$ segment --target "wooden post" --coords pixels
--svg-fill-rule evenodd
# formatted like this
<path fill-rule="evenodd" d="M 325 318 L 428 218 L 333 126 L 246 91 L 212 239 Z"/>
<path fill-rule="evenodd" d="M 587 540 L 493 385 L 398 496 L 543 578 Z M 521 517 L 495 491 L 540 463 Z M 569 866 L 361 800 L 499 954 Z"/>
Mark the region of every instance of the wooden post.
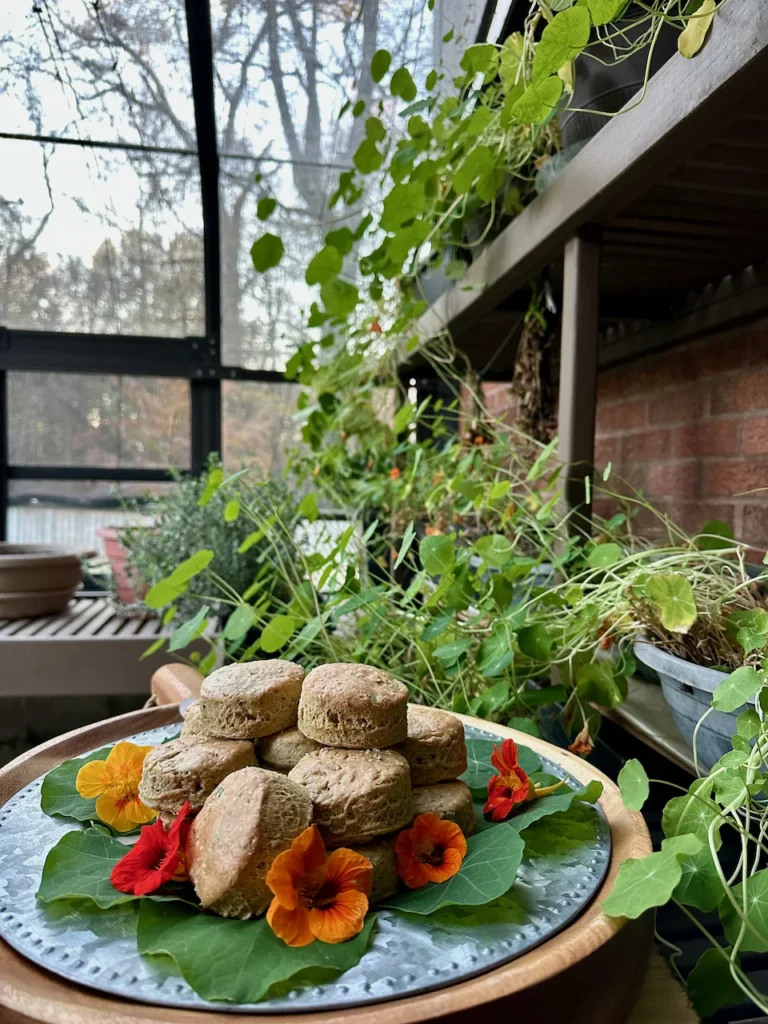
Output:
<path fill-rule="evenodd" d="M 593 471 L 598 338 L 600 245 L 598 232 L 594 229 L 583 229 L 565 245 L 558 425 L 559 441 L 559 457 L 564 466 L 564 499 L 566 512 L 573 512 L 571 520 L 572 532 L 582 534 L 591 530 L 591 494 L 587 493 L 585 477 Z"/>

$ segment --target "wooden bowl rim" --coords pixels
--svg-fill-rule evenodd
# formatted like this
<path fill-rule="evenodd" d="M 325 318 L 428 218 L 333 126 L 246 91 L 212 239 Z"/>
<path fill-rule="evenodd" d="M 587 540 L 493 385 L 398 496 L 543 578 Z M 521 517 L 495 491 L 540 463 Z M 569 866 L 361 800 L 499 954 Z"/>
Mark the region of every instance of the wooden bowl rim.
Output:
<path fill-rule="evenodd" d="M 628 858 L 644 856 L 652 851 L 650 836 L 641 814 L 626 810 L 617 787 L 605 774 L 566 750 L 504 726 L 457 714 L 460 721 L 504 738 L 508 736 L 567 768 L 582 784 L 598 778 L 605 787 L 600 803 L 611 828 L 612 850 L 607 876 L 594 901 L 578 919 L 551 939 L 508 964 L 458 984 L 414 996 L 338 1011 L 263 1015 L 263 1019 L 274 1024 L 311 1024 L 316 1021 L 348 1024 L 410 1024 L 482 1006 L 547 981 L 603 947 L 626 925 L 625 919 L 612 919 L 603 914 L 599 905 L 611 890 L 621 863 Z M 214 1020 L 236 1024 L 254 1024 L 262 1015 L 196 1010 L 183 1010 L 124 1001 L 71 984 L 29 962 L 0 940 L 0 1005 L 36 1020 L 54 1024 L 141 1024 L 151 1021 L 166 1024 L 210 1024 Z M 19 790 L 63 761 L 131 735 L 181 720 L 177 704 L 135 711 L 67 733 L 27 752 L 0 769 L 0 808 Z"/>

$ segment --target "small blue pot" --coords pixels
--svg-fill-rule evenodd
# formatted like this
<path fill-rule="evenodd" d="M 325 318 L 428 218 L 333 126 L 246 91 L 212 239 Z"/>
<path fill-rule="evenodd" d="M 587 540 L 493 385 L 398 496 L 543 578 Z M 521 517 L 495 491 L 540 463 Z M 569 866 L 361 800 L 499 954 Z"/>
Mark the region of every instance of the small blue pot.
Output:
<path fill-rule="evenodd" d="M 727 677 L 726 673 L 693 664 L 668 653 L 646 641 L 639 641 L 634 644 L 634 653 L 637 660 L 657 673 L 660 679 L 663 694 L 669 706 L 676 724 L 683 737 L 692 747 L 694 730 L 699 720 L 710 706 L 714 691 Z M 736 732 L 736 717 L 745 709 L 747 705 L 731 713 L 712 711 L 697 733 L 697 758 L 699 766 L 708 770 L 731 748 L 731 738 Z"/>

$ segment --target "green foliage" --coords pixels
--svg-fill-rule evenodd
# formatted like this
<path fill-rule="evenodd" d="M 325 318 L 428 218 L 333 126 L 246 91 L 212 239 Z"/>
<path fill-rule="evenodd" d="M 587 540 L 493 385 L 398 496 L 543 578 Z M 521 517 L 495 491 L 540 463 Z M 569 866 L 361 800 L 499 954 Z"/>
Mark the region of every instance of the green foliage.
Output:
<path fill-rule="evenodd" d="M 713 696 L 712 705 L 715 709 L 724 712 L 734 712 L 754 697 L 763 685 L 765 675 L 748 666 L 742 666 L 729 675 L 716 689 Z"/>
<path fill-rule="evenodd" d="M 646 594 L 653 610 L 660 620 L 664 628 L 672 632 L 686 633 L 696 620 L 697 614 L 696 604 L 690 583 L 684 576 L 674 573 L 659 573 L 651 576 L 646 586 Z"/>
<path fill-rule="evenodd" d="M 618 783 L 625 806 L 629 809 L 635 811 L 641 810 L 649 795 L 649 782 L 648 777 L 641 763 L 636 759 L 630 759 L 624 765 L 618 775 Z"/>
<path fill-rule="evenodd" d="M 260 272 L 265 272 L 275 267 L 280 263 L 284 253 L 282 238 L 266 231 L 251 247 L 251 256 L 254 269 Z"/>
<path fill-rule="evenodd" d="M 681 879 L 682 872 L 681 859 L 700 852 L 702 844 L 694 835 L 681 835 L 663 841 L 661 851 L 651 854 L 644 858 L 627 860 L 621 866 L 614 888 L 602 905 L 604 912 L 610 916 L 635 919 L 651 908 L 661 906 L 668 902 Z"/>
<path fill-rule="evenodd" d="M 274 211 L 277 205 L 276 199 L 269 197 L 264 197 L 259 200 L 257 206 L 257 216 L 259 220 L 263 221 L 268 219 Z"/>
<path fill-rule="evenodd" d="M 160 906 L 147 899 L 140 902 L 137 936 L 138 948 L 141 955 L 170 957 L 193 990 L 204 999 L 215 1002 L 256 1003 L 272 995 L 282 994 L 298 984 L 315 985 L 331 980 L 359 962 L 370 944 L 375 928 L 375 914 L 369 914 L 362 932 L 349 941 L 333 945 L 316 941 L 306 947 L 292 948 L 275 936 L 264 918 L 257 920 L 235 920 L 204 914 L 182 903 L 166 903 Z"/>
<path fill-rule="evenodd" d="M 698 1015 L 703 1018 L 710 1017 L 721 1007 L 743 1002 L 744 994 L 731 973 L 731 948 L 710 948 L 704 951 L 689 976 L 687 982 L 688 994 Z"/>
<path fill-rule="evenodd" d="M 591 26 L 590 15 L 587 9 L 581 6 L 574 6 L 558 13 L 544 29 L 536 49 L 533 64 L 534 81 L 546 78 L 555 73 L 568 61 L 572 60 L 582 52 L 588 43 Z"/>
<path fill-rule="evenodd" d="M 388 71 L 391 64 L 391 54 L 385 49 L 380 49 L 374 55 L 371 65 L 371 76 L 375 82 L 380 82 L 381 80 Z"/>
<path fill-rule="evenodd" d="M 473 906 L 484 905 L 506 893 L 513 885 L 523 856 L 524 842 L 518 831 L 506 824 L 501 824 L 472 835 L 467 841 L 467 853 L 457 874 L 442 884 L 431 883 L 421 889 L 400 892 L 381 901 L 382 906 L 413 914 L 428 915 L 446 906 Z"/>

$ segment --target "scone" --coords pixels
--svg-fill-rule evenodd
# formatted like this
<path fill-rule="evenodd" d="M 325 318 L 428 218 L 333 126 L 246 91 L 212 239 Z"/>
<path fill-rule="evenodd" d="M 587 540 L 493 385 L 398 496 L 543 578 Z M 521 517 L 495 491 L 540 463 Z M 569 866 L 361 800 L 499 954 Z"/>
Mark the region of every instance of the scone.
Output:
<path fill-rule="evenodd" d="M 312 808 L 306 789 L 276 773 L 250 766 L 228 776 L 213 793 L 193 823 L 187 845 L 187 868 L 202 906 L 226 917 L 246 918 L 264 913 L 272 900 L 272 893 L 264 881 L 275 857 L 289 848 L 293 840 L 310 825 Z"/>
<path fill-rule="evenodd" d="M 414 787 L 412 795 L 413 811 L 414 818 L 423 813 L 433 813 L 446 820 L 452 821 L 460 827 L 466 837 L 475 832 L 476 820 L 471 791 L 463 781 L 450 781 L 431 785 Z"/>
<path fill-rule="evenodd" d="M 418 705 L 409 705 L 407 712 L 407 738 L 398 748 L 409 763 L 413 786 L 428 785 L 457 778 L 467 770 L 467 751 L 463 726 L 460 720 L 444 711 L 435 708 Z"/>
<path fill-rule="evenodd" d="M 293 768 L 304 755 L 318 749 L 319 744 L 305 736 L 296 726 L 259 740 L 257 746 L 259 759 L 265 766 L 278 771 L 287 772 Z"/>
<path fill-rule="evenodd" d="M 401 755 L 389 750 L 353 750 L 333 748 L 322 748 L 304 756 L 287 778 L 307 788 L 313 807 L 313 819 L 326 843 L 330 846 L 364 843 L 377 836 L 400 829 L 412 820 L 410 775 L 407 762 Z"/>
<path fill-rule="evenodd" d="M 212 735 L 205 731 L 201 722 L 199 701 L 194 701 L 186 710 L 180 735 L 183 739 L 191 736 L 200 737 L 207 737 Z M 225 737 L 211 737 L 220 739 Z"/>
<path fill-rule="evenodd" d="M 403 742 L 407 735 L 407 709 L 408 691 L 405 685 L 381 670 L 360 664 L 327 664 L 313 669 L 305 680 L 300 702 L 298 725 L 303 734 L 318 742 L 329 746 L 360 749 L 385 748 Z"/>
<path fill-rule="evenodd" d="M 147 806 L 166 813 L 176 814 L 186 800 L 194 808 L 200 808 L 222 780 L 234 771 L 257 764 L 253 744 L 247 741 L 235 741 L 196 737 L 177 738 L 154 748 L 145 758 L 139 788 L 140 799 Z"/>
<path fill-rule="evenodd" d="M 207 677 L 201 685 L 199 721 L 201 729 L 207 734 L 236 739 L 257 738 L 273 734 L 296 724 L 298 707 L 304 678 L 303 668 L 290 662 L 277 659 L 224 666 Z"/>
<path fill-rule="evenodd" d="M 368 843 L 355 845 L 350 847 L 356 852 L 367 858 L 371 862 L 373 869 L 372 890 L 369 900 L 372 904 L 395 893 L 398 886 L 397 861 L 394 847 L 396 836 L 383 836 Z"/>

